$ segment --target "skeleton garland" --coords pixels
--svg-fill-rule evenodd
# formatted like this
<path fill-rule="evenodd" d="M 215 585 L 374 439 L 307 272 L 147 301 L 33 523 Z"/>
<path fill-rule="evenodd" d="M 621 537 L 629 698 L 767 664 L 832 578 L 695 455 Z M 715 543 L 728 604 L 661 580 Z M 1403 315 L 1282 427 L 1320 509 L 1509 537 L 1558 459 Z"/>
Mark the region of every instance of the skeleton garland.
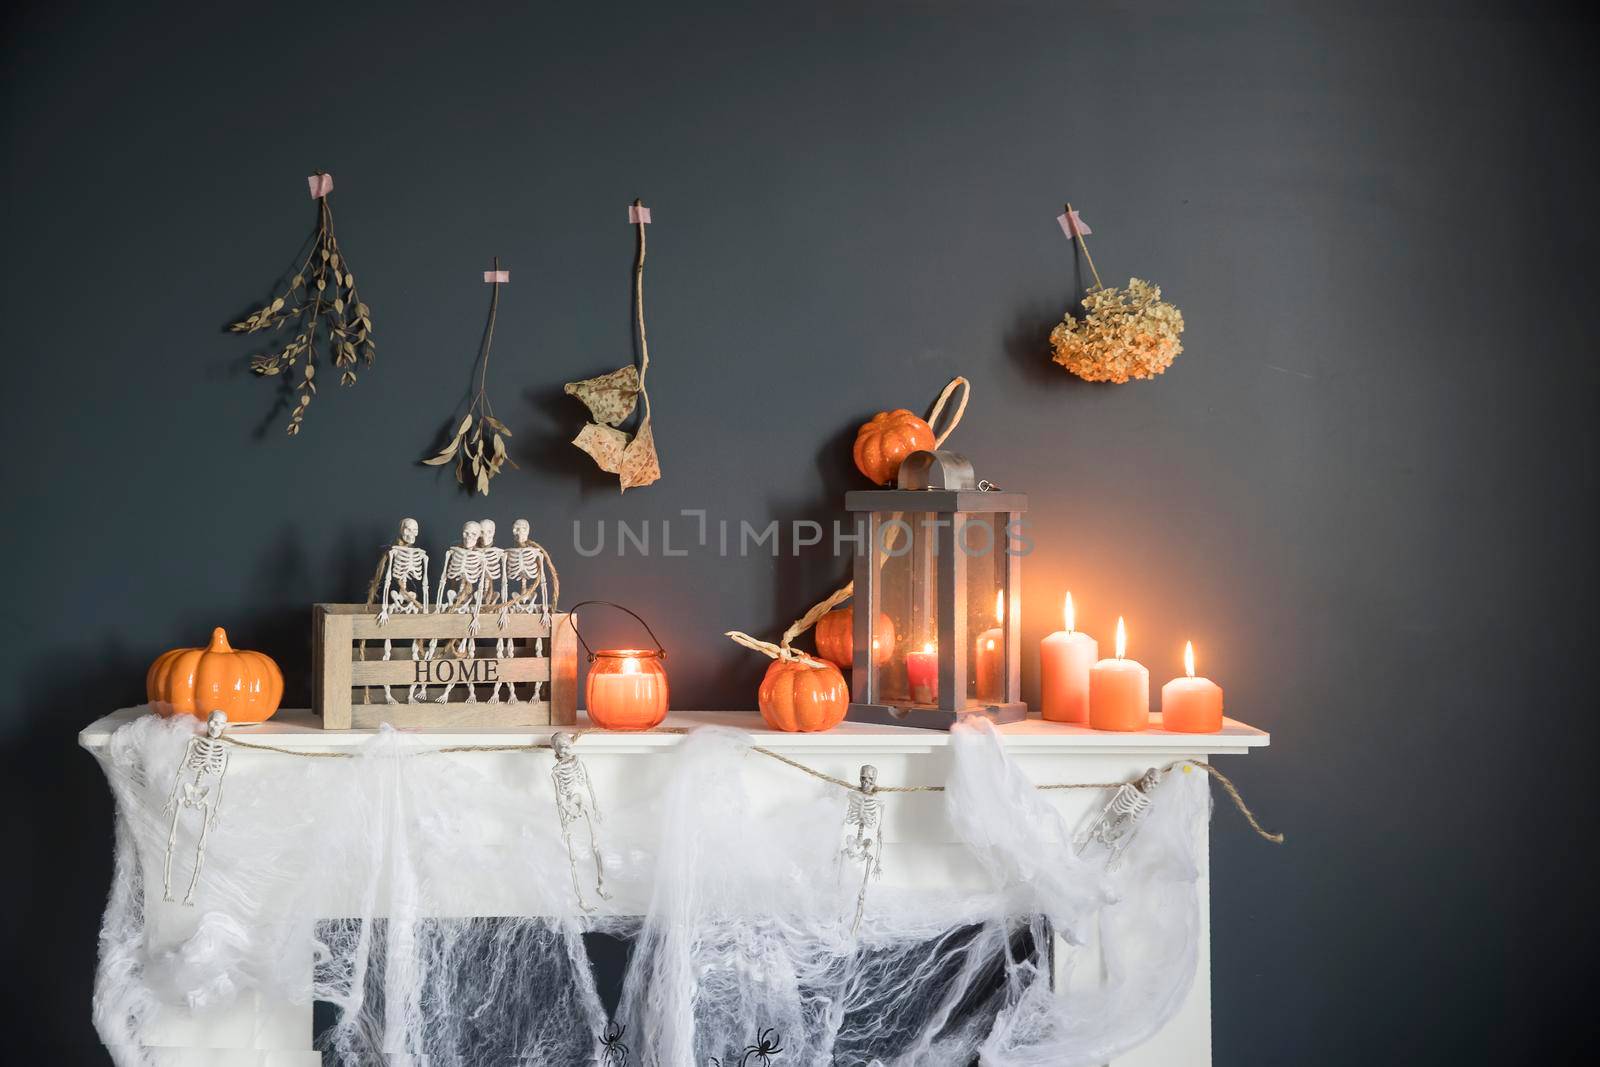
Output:
<path fill-rule="evenodd" d="M 185 810 L 194 809 L 200 813 L 199 834 L 192 873 L 183 901 L 185 906 L 193 906 L 195 892 L 203 865 L 208 837 L 216 822 L 221 805 L 223 780 L 230 759 L 222 735 L 228 724 L 226 714 L 217 709 L 208 716 L 205 734 L 189 739 L 175 777 L 172 790 L 163 810 L 172 815 L 164 863 L 164 901 L 172 902 L 172 867 L 181 816 Z"/>
<path fill-rule="evenodd" d="M 576 736 L 570 733 L 560 732 L 551 737 L 555 760 L 551 774 L 562 838 L 568 856 L 574 891 L 579 908 L 586 913 L 595 910 L 585 900 L 571 837 L 574 824 L 582 819 L 587 829 L 595 866 L 595 892 L 600 899 L 609 900 L 610 895 L 604 886 L 603 860 L 595 827 L 602 819 L 591 781 L 575 750 Z"/>
<path fill-rule="evenodd" d="M 882 875 L 883 827 L 883 806 L 877 785 L 877 769 L 870 764 L 860 767 L 859 787 L 849 793 L 839 852 L 840 860 L 862 864 L 862 876 L 851 931 L 853 937 L 858 932 L 862 919 L 870 880 Z"/>

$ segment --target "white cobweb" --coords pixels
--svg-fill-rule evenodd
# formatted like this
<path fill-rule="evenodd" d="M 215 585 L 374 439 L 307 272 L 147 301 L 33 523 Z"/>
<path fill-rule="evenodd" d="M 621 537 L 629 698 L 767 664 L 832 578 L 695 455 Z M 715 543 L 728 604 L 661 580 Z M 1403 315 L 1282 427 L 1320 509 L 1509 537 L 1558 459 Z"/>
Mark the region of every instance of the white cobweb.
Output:
<path fill-rule="evenodd" d="M 418 741 L 385 729 L 349 759 L 233 755 L 220 817 L 210 835 L 194 909 L 144 906 L 160 897 L 171 816 L 162 809 L 194 723 L 143 716 L 117 731 L 100 757 L 117 798 L 116 870 L 102 929 L 94 1024 L 119 1067 L 156 1062 L 142 1045 L 168 1014 L 202 1015 L 248 996 L 303 1005 L 320 1001 L 325 1063 L 356 1065 L 414 1061 L 434 1067 L 498 1067 L 505 1064 L 702 1067 L 712 1064 L 1100 1065 L 1156 1032 L 1182 1004 L 1195 973 L 1199 826 L 1210 812 L 1205 774 L 1168 774 L 1122 864 L 1109 874 L 1102 859 L 1077 858 L 1061 816 L 1025 779 L 987 723 L 957 728 L 944 804 L 955 839 L 970 851 L 976 888 L 901 889 L 873 883 L 859 932 L 851 932 L 861 868 L 837 858 L 845 801 L 843 790 L 795 774 L 792 800 L 774 811 L 753 806 L 747 775 L 794 773 L 749 756 L 750 736 L 720 727 L 696 730 L 675 747 L 669 785 L 647 805 L 606 812 L 601 834 L 612 899 L 598 916 L 572 917 L 573 880 L 549 793 L 549 752 L 416 757 Z M 620 1002 L 609 1012 L 593 980 L 587 935 L 608 934 L 632 942 Z M 196 829 L 186 817 L 178 833 L 171 883 L 180 898 L 193 863 Z M 518 775 L 488 776 L 481 760 L 522 760 Z M 452 913 L 447 901 L 474 900 L 474 915 Z"/>

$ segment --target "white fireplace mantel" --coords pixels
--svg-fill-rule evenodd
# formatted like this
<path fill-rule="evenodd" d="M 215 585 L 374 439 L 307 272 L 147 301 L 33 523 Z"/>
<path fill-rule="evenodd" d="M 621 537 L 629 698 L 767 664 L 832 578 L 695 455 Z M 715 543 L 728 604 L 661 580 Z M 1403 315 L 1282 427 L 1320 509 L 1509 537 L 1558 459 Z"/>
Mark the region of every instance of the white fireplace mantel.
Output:
<path fill-rule="evenodd" d="M 948 773 L 949 734 L 908 728 L 845 723 L 825 733 L 795 734 L 768 730 L 754 712 L 678 712 L 662 725 L 680 732 L 628 733 L 596 732 L 583 736 L 579 749 L 599 793 L 620 803 L 649 800 L 667 779 L 669 753 L 689 729 L 715 724 L 747 731 L 762 745 L 839 778 L 853 781 L 862 762 L 876 765 L 885 784 L 941 784 Z M 1207 761 L 1217 755 L 1242 755 L 1269 744 L 1269 734 L 1230 719 L 1217 734 L 1175 734 L 1158 728 L 1138 733 L 1109 733 L 1031 719 L 998 728 L 1013 758 L 1033 782 L 1100 782 L 1132 779 L 1148 768 L 1187 758 Z M 320 1055 L 313 1051 L 310 1007 L 269 1003 L 258 997 L 191 1019 L 169 1012 L 158 1032 L 141 1035 L 155 1062 L 191 1067 L 321 1067 Z M 896 795 L 885 820 L 885 881 L 894 885 L 967 884 L 978 872 L 954 840 L 939 793 Z M 1186 1002 L 1160 1034 L 1116 1060 L 1116 1067 L 1210 1065 L 1209 876 L 1203 866 L 1198 884 L 1201 924 L 1198 972 Z M 372 738 L 371 730 L 324 731 L 309 710 L 284 710 L 268 723 L 232 730 L 233 736 L 289 749 L 328 750 L 358 746 Z M 460 727 L 404 731 L 422 742 L 440 746 L 497 746 L 535 743 L 547 738 L 555 728 Z M 786 790 L 804 779 L 798 772 L 778 765 L 752 782 L 751 797 L 755 805 L 782 803 Z M 127 708 L 97 720 L 79 734 L 80 745 L 92 751 L 108 746 L 112 732 L 149 709 Z M 1073 825 L 1104 798 L 1093 790 L 1064 790 L 1044 794 Z M 145 903 L 173 936 L 180 936 L 194 910 L 159 901 L 159 888 Z M 526 775 L 519 753 L 461 753 L 440 758 L 488 761 L 492 774 Z M 246 778 L 252 761 L 274 759 L 276 754 L 235 748 L 229 775 Z M 456 914 L 475 914 L 474 901 L 461 900 Z M 1208 855 L 1208 836 L 1199 843 L 1198 855 Z M 579 731 L 590 727 L 580 712 Z"/>

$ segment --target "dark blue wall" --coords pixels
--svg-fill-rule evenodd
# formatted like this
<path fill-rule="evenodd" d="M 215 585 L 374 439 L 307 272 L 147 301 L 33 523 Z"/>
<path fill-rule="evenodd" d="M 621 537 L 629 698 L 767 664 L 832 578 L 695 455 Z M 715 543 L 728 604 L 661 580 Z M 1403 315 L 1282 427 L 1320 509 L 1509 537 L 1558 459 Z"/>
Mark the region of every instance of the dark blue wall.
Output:
<path fill-rule="evenodd" d="M 238 642 L 280 656 L 303 703 L 311 602 L 354 598 L 398 517 L 416 514 L 434 550 L 467 517 L 527 515 L 556 555 L 569 596 L 625 600 L 665 627 L 679 706 L 749 707 L 763 662 L 719 636 L 731 626 L 773 634 L 845 572 L 825 549 L 782 558 L 580 558 L 572 523 L 660 520 L 700 507 L 714 520 L 832 519 L 850 485 L 849 434 L 872 410 L 925 404 L 952 373 L 976 386 L 956 443 L 994 481 L 1030 492 L 1038 551 L 1025 562 L 1025 637 L 1036 643 L 1069 585 L 1092 632 L 1128 616 L 1135 652 L 1164 678 L 1191 636 L 1236 715 L 1274 731 L 1273 749 L 1226 765 L 1287 846 L 1263 846 L 1219 809 L 1214 874 L 1216 1057 L 1220 1064 L 1459 1062 L 1537 1045 L 1578 998 L 1576 959 L 1593 947 L 1558 865 L 1588 843 L 1579 821 L 1547 813 L 1589 811 L 1596 522 L 1592 25 L 1527 5 L 1162 3 L 933 3 L 706 5 L 16 5 L 5 14 L 4 560 L 8 891 L 27 1041 L 67 1062 L 86 1048 L 95 926 L 110 868 L 110 803 L 74 733 L 104 711 L 138 701 L 148 659 L 224 623 Z M 314 220 L 302 177 L 319 166 L 335 172 L 338 231 L 374 312 L 379 363 L 352 391 L 325 390 L 295 441 L 226 324 L 261 298 Z M 1053 216 L 1068 195 L 1084 211 L 1102 274 L 1154 278 L 1186 314 L 1186 353 L 1155 383 L 1090 387 L 1050 365 L 1044 337 L 1081 280 Z M 636 195 L 655 206 L 647 296 L 662 483 L 621 497 L 564 442 L 583 422 L 560 383 L 621 365 L 629 356 L 631 240 L 623 206 Z M 491 387 L 521 462 L 482 503 L 420 465 L 464 387 L 488 296 L 476 274 L 497 253 L 514 273 L 501 312 Z"/>

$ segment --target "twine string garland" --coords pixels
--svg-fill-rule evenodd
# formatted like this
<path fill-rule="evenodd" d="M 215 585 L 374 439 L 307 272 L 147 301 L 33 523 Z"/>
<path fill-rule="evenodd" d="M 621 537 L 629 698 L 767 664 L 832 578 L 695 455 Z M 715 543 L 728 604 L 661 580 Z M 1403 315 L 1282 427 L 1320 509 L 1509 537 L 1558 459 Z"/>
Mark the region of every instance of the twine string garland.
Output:
<path fill-rule="evenodd" d="M 1255 833 L 1269 843 L 1282 844 L 1286 837 L 1280 832 L 1270 832 L 1263 827 L 1235 784 L 1222 772 L 1209 763 L 1192 759 L 1181 759 L 1159 768 L 1163 774 L 1179 768 L 1199 768 L 1216 780 Z M 467 753 L 501 753 L 552 750 L 552 741 L 531 741 L 525 744 L 479 745 L 451 745 L 411 752 L 407 756 L 422 756 Z M 850 792 L 861 792 L 860 785 L 826 773 L 764 746 L 752 745 L 750 750 L 812 777 Z M 224 733 L 221 740 L 236 747 L 296 757 L 346 759 L 358 758 L 355 752 L 292 749 L 259 742 L 247 742 Z M 1089 783 L 1047 783 L 1033 786 L 1039 790 L 1112 790 L 1140 780 L 1144 775 L 1138 775 L 1124 781 Z M 947 791 L 944 785 L 877 785 L 876 793 L 937 793 Z M 649 734 L 685 735 L 691 731 L 687 728 L 666 727 L 641 732 Z M 594 730 L 569 731 L 578 740 Z M 764 650 L 775 646 L 749 639 Z"/>

